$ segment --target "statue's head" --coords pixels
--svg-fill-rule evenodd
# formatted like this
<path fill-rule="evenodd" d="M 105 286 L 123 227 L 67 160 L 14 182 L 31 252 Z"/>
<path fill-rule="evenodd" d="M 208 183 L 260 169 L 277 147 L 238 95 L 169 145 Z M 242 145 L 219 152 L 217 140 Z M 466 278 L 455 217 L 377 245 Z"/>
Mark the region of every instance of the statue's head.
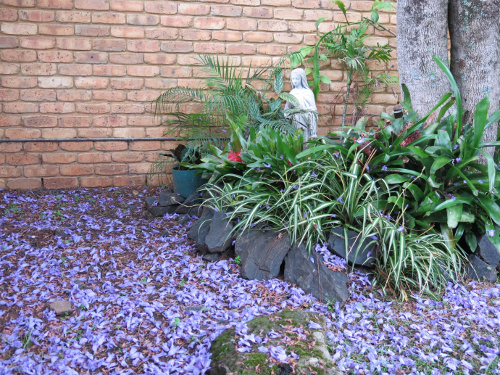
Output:
<path fill-rule="evenodd" d="M 306 77 L 305 70 L 301 68 L 297 68 L 293 70 L 292 70 L 290 78 L 292 84 L 292 88 L 309 88 Z"/>

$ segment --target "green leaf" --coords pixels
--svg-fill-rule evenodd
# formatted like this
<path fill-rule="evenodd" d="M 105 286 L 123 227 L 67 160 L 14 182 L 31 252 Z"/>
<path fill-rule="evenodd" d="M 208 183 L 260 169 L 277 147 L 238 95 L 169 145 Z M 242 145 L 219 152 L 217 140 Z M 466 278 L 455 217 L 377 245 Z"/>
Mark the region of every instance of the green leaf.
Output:
<path fill-rule="evenodd" d="M 391 184 L 399 184 L 405 182 L 409 180 L 409 178 L 401 175 L 396 174 L 393 174 L 386 176 L 384 179 L 386 183 Z"/>
<path fill-rule="evenodd" d="M 320 81 L 323 83 L 327 84 L 331 84 L 332 83 L 331 79 L 324 75 L 321 75 L 320 77 Z"/>
<path fill-rule="evenodd" d="M 449 227 L 453 229 L 456 228 L 460 220 L 462 214 L 463 206 L 460 204 L 456 204 L 447 208 L 447 223 Z"/>
<path fill-rule="evenodd" d="M 274 90 L 276 94 L 280 94 L 283 89 L 284 85 L 283 74 L 281 69 L 279 68 L 277 68 L 275 73 L 274 86 Z"/>
<path fill-rule="evenodd" d="M 431 174 L 435 174 L 436 171 L 445 165 L 451 162 L 451 160 L 449 157 L 445 156 L 439 156 L 434 162 L 431 167 L 430 172 Z"/>
<path fill-rule="evenodd" d="M 459 204 L 470 204 L 474 201 L 470 198 L 463 197 L 459 197 L 454 200 L 453 199 L 449 199 L 437 205 L 433 210 L 433 212 L 436 212 L 453 206 Z"/>
<path fill-rule="evenodd" d="M 280 94 L 279 97 L 280 98 L 286 101 L 291 103 L 294 107 L 300 107 L 300 103 L 296 97 L 289 93 L 284 92 Z"/>
<path fill-rule="evenodd" d="M 344 16 L 346 20 L 347 24 L 349 24 L 348 19 L 347 21 L 346 9 L 344 4 L 343 1 L 337 0 L 333 1 L 333 3 L 337 5 L 340 9 L 344 15 Z"/>
<path fill-rule="evenodd" d="M 372 9 L 374 9 L 390 11 L 394 9 L 394 5 L 391 1 L 381 0 L 375 0 L 372 6 Z"/>
<path fill-rule="evenodd" d="M 484 131 L 486 125 L 489 106 L 489 95 L 488 95 L 480 101 L 476 106 L 476 109 L 474 114 L 473 123 L 473 128 L 472 147 L 477 148 L 481 142 Z"/>
<path fill-rule="evenodd" d="M 377 23 L 379 19 L 379 15 L 377 11 L 374 9 L 372 9 L 371 12 L 371 21 L 374 21 L 372 22 Z"/>
<path fill-rule="evenodd" d="M 470 231 L 466 231 L 468 232 L 465 232 L 465 239 L 469 247 L 472 252 L 476 252 L 475 251 L 477 247 L 477 239 L 474 233 Z"/>
<path fill-rule="evenodd" d="M 477 198 L 481 206 L 485 209 L 487 213 L 494 222 L 498 225 L 500 225 L 500 207 L 496 202 L 489 198 L 484 196 L 479 195 Z"/>
<path fill-rule="evenodd" d="M 318 30 L 318 28 L 321 22 L 322 23 L 326 18 L 327 17 L 322 17 L 318 19 L 315 24 L 316 29 Z"/>

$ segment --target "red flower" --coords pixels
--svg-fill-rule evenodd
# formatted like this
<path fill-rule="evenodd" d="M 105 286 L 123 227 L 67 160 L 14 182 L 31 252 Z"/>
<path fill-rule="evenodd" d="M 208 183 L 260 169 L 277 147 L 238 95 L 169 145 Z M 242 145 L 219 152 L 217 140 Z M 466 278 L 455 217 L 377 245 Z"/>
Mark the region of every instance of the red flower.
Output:
<path fill-rule="evenodd" d="M 232 150 L 230 150 L 228 157 L 229 160 L 232 161 L 239 162 L 243 162 L 243 161 L 240 156 L 242 151 L 240 149 L 240 151 L 236 153 Z"/>

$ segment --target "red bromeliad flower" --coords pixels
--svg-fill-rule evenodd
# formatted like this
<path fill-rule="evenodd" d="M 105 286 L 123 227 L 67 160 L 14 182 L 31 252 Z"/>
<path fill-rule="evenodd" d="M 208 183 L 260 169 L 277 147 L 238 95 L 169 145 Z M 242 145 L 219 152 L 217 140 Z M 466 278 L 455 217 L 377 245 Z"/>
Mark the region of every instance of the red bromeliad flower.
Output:
<path fill-rule="evenodd" d="M 230 150 L 228 157 L 229 160 L 232 161 L 239 162 L 243 162 L 243 161 L 240 156 L 242 151 L 240 149 L 240 151 L 236 153 L 232 150 Z"/>

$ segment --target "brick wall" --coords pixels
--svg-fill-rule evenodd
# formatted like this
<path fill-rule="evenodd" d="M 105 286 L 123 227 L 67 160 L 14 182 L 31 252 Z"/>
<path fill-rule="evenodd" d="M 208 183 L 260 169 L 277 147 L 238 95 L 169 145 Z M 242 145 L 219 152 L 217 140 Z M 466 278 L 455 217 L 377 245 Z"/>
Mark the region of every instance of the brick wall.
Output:
<path fill-rule="evenodd" d="M 19 188 L 140 185 L 145 183 L 145 173 L 160 150 L 172 148 L 173 143 L 159 140 L 120 141 L 119 138 L 161 138 L 164 130 L 152 116 L 150 102 L 166 89 L 177 86 L 197 87 L 205 74 L 195 63 L 196 53 L 215 53 L 232 57 L 234 62 L 244 67 L 263 65 L 301 47 L 315 43 L 315 23 L 320 16 L 326 19 L 321 28 L 324 32 L 343 19 L 343 15 L 328 0 L 212 0 L 192 1 L 98 0 L 0 0 L 0 139 L 33 139 L 37 141 L 0 143 L 0 188 Z M 322 86 L 317 105 L 320 112 L 328 115 L 319 133 L 325 134 L 340 124 L 342 108 L 337 94 L 345 86 L 344 77 L 336 62 L 325 62 L 323 71 L 333 80 L 332 84 Z M 374 114 L 390 109 L 398 101 L 391 91 L 381 88 L 373 96 L 367 111 Z M 360 20 L 363 15 L 369 16 L 372 1 L 345 1 L 350 21 Z M 387 43 L 395 49 L 396 39 L 386 31 L 370 38 L 372 43 Z M 394 13 L 381 13 L 380 21 L 395 32 L 396 24 Z M 396 74 L 395 50 L 394 59 L 386 66 Z M 55 139 L 79 138 L 79 142 L 55 141 Z M 371 68 L 375 71 L 383 69 L 386 65 L 374 64 Z M 118 138 L 108 143 L 98 138 Z"/>

